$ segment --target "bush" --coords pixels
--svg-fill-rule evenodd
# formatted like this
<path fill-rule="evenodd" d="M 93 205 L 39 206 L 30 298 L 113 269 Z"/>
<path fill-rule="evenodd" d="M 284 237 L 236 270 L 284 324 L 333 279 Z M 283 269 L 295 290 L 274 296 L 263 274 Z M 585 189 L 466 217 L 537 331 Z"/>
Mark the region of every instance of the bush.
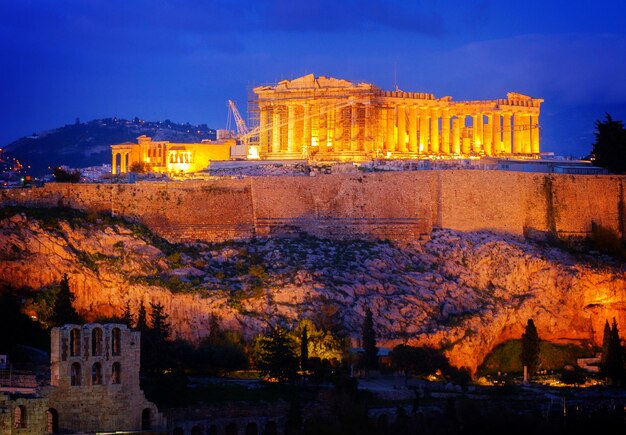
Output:
<path fill-rule="evenodd" d="M 56 182 L 67 183 L 76 183 L 80 182 L 81 174 L 80 170 L 73 170 L 75 171 L 68 170 L 62 167 L 55 167 L 53 170 L 53 175 Z"/>

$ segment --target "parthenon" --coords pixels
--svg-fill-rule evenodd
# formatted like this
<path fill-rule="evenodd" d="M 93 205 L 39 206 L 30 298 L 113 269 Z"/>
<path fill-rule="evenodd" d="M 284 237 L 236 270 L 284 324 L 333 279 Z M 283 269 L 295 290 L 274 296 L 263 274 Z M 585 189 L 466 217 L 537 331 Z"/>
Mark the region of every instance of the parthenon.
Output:
<path fill-rule="evenodd" d="M 543 100 L 512 92 L 504 99 L 454 102 L 451 97 L 436 98 L 434 94 L 383 90 L 372 84 L 354 82 L 310 74 L 293 80 L 284 80 L 275 85 L 254 87 L 255 99 L 252 121 L 259 135 L 250 144 L 257 146 L 260 157 L 267 159 L 285 159 L 315 157 L 319 159 L 360 161 L 375 158 L 434 158 L 480 156 L 511 156 L 532 158 L 539 156 L 539 111 Z"/>

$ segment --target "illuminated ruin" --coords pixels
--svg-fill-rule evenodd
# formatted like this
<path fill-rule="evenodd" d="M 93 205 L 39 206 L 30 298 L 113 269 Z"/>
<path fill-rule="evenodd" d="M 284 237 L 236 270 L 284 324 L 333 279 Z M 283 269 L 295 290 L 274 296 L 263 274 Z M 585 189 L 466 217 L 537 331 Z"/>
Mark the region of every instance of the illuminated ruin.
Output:
<path fill-rule="evenodd" d="M 354 82 L 310 74 L 290 81 L 284 80 L 273 86 L 260 86 L 253 89 L 256 96 L 251 116 L 254 129 L 249 144 L 258 147 L 259 157 L 268 159 L 315 158 L 322 160 L 359 161 L 375 158 L 427 158 L 497 156 L 533 157 L 539 156 L 539 113 L 542 100 L 515 93 L 508 93 L 506 99 L 454 102 L 451 97 L 435 98 L 434 94 L 382 90 L 372 84 Z"/>
<path fill-rule="evenodd" d="M 112 174 L 125 173 L 130 172 L 132 164 L 139 163 L 143 165 L 145 170 L 158 173 L 184 173 L 197 172 L 207 168 L 211 160 L 228 160 L 230 156 L 230 147 L 235 144 L 234 140 L 217 142 L 189 143 L 172 143 L 168 141 L 154 141 L 149 137 L 143 135 L 137 138 L 138 143 L 127 143 L 111 145 L 112 153 Z"/>

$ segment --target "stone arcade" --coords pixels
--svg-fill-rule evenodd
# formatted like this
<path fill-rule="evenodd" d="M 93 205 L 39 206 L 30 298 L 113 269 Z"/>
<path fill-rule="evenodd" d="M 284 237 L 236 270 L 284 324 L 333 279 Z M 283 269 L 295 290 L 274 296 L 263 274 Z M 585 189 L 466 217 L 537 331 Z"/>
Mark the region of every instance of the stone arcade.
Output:
<path fill-rule="evenodd" d="M 399 91 L 384 91 L 372 84 L 358 83 L 310 74 L 290 81 L 284 80 L 273 86 L 259 86 L 254 89 L 257 109 L 252 111 L 251 118 L 257 125 L 259 154 L 263 159 L 287 159 L 315 156 L 319 159 L 357 161 L 373 158 L 393 158 L 495 156 L 537 157 L 539 153 L 539 111 L 543 100 L 511 92 L 506 99 L 453 102 L 451 97 L 435 98 L 434 94 Z"/>
<path fill-rule="evenodd" d="M 125 325 L 92 323 L 82 326 L 69 324 L 59 328 L 53 328 L 51 335 L 51 386 L 47 394 L 50 409 L 51 425 L 58 432 L 87 432 L 157 430 L 163 428 L 164 422 L 155 405 L 147 400 L 139 385 L 140 353 L 140 332 L 130 330 Z"/>

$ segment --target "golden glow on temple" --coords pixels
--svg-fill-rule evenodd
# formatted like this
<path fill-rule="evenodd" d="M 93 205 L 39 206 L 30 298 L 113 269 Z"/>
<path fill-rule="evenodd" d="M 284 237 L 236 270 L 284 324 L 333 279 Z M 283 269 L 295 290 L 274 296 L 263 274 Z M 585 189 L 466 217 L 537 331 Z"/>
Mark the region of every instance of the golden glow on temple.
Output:
<path fill-rule="evenodd" d="M 533 157 L 539 155 L 539 113 L 542 100 L 515 93 L 508 93 L 506 99 L 453 102 L 451 97 L 436 98 L 432 94 L 399 91 L 384 91 L 371 84 L 352 82 L 310 74 L 290 81 L 284 80 L 273 86 L 261 86 L 254 89 L 256 95 L 255 108 L 251 114 L 254 129 L 248 143 L 258 146 L 259 157 L 269 159 L 308 158 L 361 161 L 376 158 L 421 158 L 499 156 Z"/>
<path fill-rule="evenodd" d="M 305 159 L 324 161 L 365 161 L 373 159 L 426 159 L 498 157 L 537 158 L 540 152 L 539 116 L 542 100 L 511 92 L 503 99 L 454 102 L 450 96 L 438 98 L 428 93 L 405 92 L 400 90 L 386 91 L 367 83 L 358 83 L 311 74 L 292 80 L 284 80 L 275 85 L 255 87 L 249 111 L 250 126 L 246 126 L 237 111 L 239 139 L 246 149 L 235 152 L 235 140 L 196 144 L 185 144 L 156 141 L 144 136 L 138 138 L 138 143 L 112 144 L 112 174 L 128 172 L 134 163 L 146 164 L 152 172 L 175 173 L 197 172 L 207 168 L 211 161 L 228 160 L 234 157 L 266 160 Z"/>

